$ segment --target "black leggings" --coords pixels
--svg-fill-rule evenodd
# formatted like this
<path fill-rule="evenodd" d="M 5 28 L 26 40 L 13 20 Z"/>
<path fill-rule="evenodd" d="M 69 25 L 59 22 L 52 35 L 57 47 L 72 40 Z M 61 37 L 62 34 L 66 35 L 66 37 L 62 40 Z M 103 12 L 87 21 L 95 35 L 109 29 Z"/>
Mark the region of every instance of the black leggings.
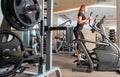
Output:
<path fill-rule="evenodd" d="M 74 30 L 76 29 L 73 30 L 75 38 L 78 39 L 84 39 L 84 36 L 81 30 Z M 77 48 L 80 52 L 81 51 L 81 47 L 80 44 L 77 44 Z"/>

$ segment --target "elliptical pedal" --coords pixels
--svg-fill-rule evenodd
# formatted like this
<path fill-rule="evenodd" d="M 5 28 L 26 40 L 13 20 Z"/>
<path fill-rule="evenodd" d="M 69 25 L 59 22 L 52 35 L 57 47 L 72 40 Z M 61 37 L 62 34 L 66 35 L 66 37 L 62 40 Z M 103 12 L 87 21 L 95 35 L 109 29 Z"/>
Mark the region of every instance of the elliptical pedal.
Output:
<path fill-rule="evenodd" d="M 93 70 L 88 66 L 77 66 L 77 67 L 72 69 L 72 72 L 76 71 L 81 72 L 91 73 Z"/>
<path fill-rule="evenodd" d="M 74 60 L 78 62 L 76 62 L 76 67 L 72 69 L 73 73 L 75 71 L 81 72 L 85 72 L 89 73 L 92 72 L 92 69 L 90 69 L 90 65 L 88 61 L 87 60 L 83 60 L 82 62 L 82 60 L 80 61 Z"/>

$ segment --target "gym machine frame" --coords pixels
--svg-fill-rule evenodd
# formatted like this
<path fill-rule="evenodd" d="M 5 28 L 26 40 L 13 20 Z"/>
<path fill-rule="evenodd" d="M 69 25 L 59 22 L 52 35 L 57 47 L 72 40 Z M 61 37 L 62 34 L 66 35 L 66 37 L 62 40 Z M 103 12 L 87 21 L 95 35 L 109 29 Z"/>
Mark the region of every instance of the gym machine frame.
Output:
<path fill-rule="evenodd" d="M 47 42 L 48 40 L 47 44 L 46 57 L 46 66 L 45 64 L 46 68 L 46 70 L 45 68 L 46 72 L 42 71 L 43 74 L 36 76 L 38 77 L 42 77 L 47 76 L 47 75 L 52 73 L 55 72 L 56 72 L 57 77 L 62 77 L 62 75 L 60 69 L 57 67 L 53 68 L 52 59 L 52 32 L 48 30 L 46 33 L 47 35 Z M 47 26 L 52 27 L 53 25 L 53 0 L 47 0 Z M 42 23 L 41 27 L 42 31 L 41 29 L 41 35 L 43 38 L 41 39 L 42 43 L 41 46 L 42 44 L 41 49 L 41 51 L 43 55 L 43 51 L 44 47 L 43 49 L 44 45 L 43 47 L 44 44 L 43 39 L 44 41 L 44 26 L 45 28 L 44 21 L 45 23 L 44 19 L 45 21 L 44 16 L 44 4 L 45 0 L 42 0 L 42 11 L 43 9 L 42 14 L 43 15 L 42 18 L 43 23 Z M 44 65 L 42 68 L 44 69 Z"/>

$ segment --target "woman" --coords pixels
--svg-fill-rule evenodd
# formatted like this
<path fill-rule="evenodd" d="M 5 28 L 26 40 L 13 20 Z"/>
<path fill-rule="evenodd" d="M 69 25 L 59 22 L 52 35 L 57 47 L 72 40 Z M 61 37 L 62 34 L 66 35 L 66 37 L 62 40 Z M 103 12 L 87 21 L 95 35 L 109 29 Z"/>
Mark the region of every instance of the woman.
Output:
<path fill-rule="evenodd" d="M 77 25 L 74 29 L 73 31 L 76 39 L 84 39 L 84 37 L 82 31 L 82 30 L 84 26 L 84 24 L 88 24 L 90 19 L 91 19 L 91 17 L 90 15 L 87 19 L 84 14 L 85 13 L 87 12 L 87 8 L 84 4 L 82 5 L 81 6 L 78 13 Z M 83 60 L 85 59 L 81 58 L 81 53 L 80 55 L 81 49 L 81 48 L 79 44 L 77 45 L 78 59 L 79 60 L 73 61 L 76 62 L 76 61 L 79 62 L 82 60 Z"/>

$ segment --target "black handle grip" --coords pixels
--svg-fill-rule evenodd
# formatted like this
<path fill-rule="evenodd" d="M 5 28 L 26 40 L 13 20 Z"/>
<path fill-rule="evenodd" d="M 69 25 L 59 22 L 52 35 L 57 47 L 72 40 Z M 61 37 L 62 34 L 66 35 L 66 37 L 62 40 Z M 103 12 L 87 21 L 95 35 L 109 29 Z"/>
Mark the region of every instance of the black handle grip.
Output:
<path fill-rule="evenodd" d="M 90 16 L 92 16 L 93 12 L 92 13 L 91 11 Z"/>
<path fill-rule="evenodd" d="M 96 22 L 96 20 L 99 15 L 96 15 L 95 20 L 94 18 L 94 22 Z"/>

